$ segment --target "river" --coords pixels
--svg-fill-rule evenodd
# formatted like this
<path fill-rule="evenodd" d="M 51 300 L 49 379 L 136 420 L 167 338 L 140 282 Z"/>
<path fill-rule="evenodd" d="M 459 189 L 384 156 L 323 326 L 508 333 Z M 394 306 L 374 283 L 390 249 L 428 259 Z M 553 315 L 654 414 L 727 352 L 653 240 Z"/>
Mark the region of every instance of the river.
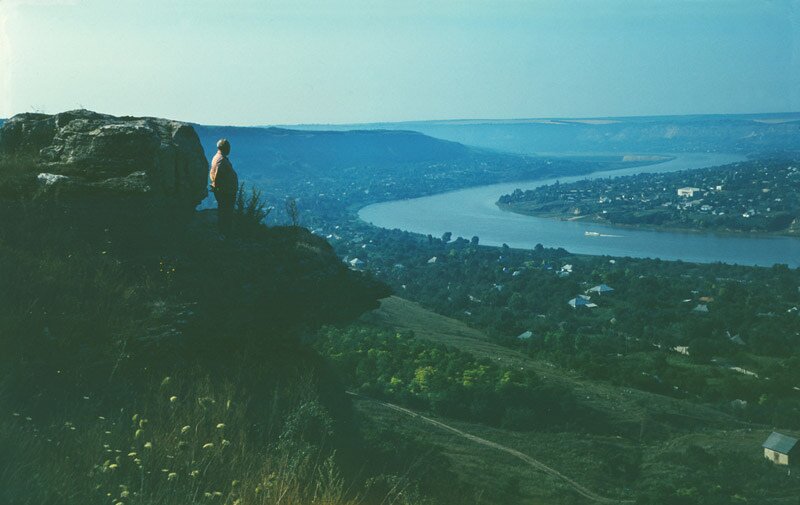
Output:
<path fill-rule="evenodd" d="M 654 258 L 706 263 L 721 262 L 731 264 L 769 266 L 780 262 L 794 268 L 800 266 L 800 239 L 786 237 L 667 231 L 621 228 L 586 222 L 532 217 L 501 210 L 495 203 L 501 195 L 511 193 L 515 188 L 528 189 L 553 183 L 556 179 L 542 179 L 475 187 L 418 198 L 377 203 L 362 208 L 358 214 L 361 219 L 376 226 L 438 236 L 448 231 L 455 237 L 479 236 L 481 244 L 498 246 L 504 243 L 514 248 L 531 248 L 540 243 L 546 247 L 562 247 L 573 253 L 626 257 Z M 681 154 L 675 159 L 659 164 L 557 179 L 563 183 L 585 179 L 695 169 L 743 161 L 744 157 L 731 154 Z"/>

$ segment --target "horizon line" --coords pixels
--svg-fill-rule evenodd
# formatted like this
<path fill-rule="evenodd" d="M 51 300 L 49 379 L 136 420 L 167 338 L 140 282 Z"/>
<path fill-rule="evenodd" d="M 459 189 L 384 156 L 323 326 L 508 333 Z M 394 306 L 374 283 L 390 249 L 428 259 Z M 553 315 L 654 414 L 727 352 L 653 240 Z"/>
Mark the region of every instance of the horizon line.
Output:
<path fill-rule="evenodd" d="M 274 123 L 252 124 L 247 125 L 237 124 L 202 123 L 202 122 L 145 115 L 139 116 L 124 114 L 117 117 L 146 117 L 161 118 L 209 127 L 269 128 L 316 127 L 336 127 L 378 125 L 398 125 L 418 123 L 510 123 L 519 123 L 539 121 L 606 121 L 632 119 L 688 117 L 763 116 L 788 116 L 797 115 L 800 120 L 800 110 L 795 111 L 789 111 L 718 113 L 649 114 L 590 116 L 553 116 L 506 118 L 465 118 L 431 119 L 387 120 L 352 122 L 321 122 L 299 123 Z M 34 111 L 19 112 L 8 117 L 0 117 L 0 121 L 5 121 L 22 114 L 37 113 L 52 115 L 75 110 L 93 110 L 91 109 L 79 108 L 77 109 L 69 109 L 51 114 Z M 102 114 L 115 115 L 104 112 L 93 111 Z"/>

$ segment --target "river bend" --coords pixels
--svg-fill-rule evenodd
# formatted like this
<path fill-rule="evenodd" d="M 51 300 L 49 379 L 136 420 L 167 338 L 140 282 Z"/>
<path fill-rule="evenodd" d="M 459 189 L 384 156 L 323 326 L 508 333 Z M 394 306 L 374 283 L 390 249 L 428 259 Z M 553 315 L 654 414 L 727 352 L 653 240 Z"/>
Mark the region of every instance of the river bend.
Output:
<path fill-rule="evenodd" d="M 517 188 L 525 190 L 552 183 L 557 179 L 546 179 L 480 186 L 423 197 L 372 204 L 361 209 L 358 214 L 361 219 L 376 226 L 438 236 L 449 230 L 455 236 L 468 238 L 478 235 L 481 244 L 498 246 L 504 243 L 515 248 L 531 248 L 540 243 L 546 247 L 562 247 L 573 253 L 597 255 L 624 256 L 707 263 L 720 262 L 731 264 L 771 266 L 779 262 L 794 267 L 800 266 L 800 239 L 788 237 L 687 232 L 623 228 L 587 222 L 562 220 L 521 215 L 501 210 L 495 203 L 501 195 L 510 193 Z M 675 159 L 659 164 L 571 177 L 557 178 L 562 184 L 585 179 L 695 169 L 744 161 L 744 157 L 731 154 L 702 153 L 680 155 Z"/>

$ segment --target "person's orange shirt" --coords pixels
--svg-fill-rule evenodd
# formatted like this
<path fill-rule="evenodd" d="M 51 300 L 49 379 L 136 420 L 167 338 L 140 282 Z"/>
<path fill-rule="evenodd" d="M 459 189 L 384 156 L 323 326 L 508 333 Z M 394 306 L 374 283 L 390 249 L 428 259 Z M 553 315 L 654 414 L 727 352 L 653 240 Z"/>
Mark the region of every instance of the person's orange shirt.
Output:
<path fill-rule="evenodd" d="M 211 186 L 214 190 L 218 191 L 235 193 L 238 188 L 238 177 L 227 157 L 218 151 L 212 160 L 209 176 L 211 181 Z"/>

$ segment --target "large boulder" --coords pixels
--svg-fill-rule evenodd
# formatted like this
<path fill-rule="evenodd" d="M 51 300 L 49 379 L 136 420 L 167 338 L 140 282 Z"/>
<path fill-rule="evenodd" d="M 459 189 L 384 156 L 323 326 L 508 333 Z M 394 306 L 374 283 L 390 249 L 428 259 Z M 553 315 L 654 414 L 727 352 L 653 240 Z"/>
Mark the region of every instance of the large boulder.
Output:
<path fill-rule="evenodd" d="M 150 200 L 181 207 L 196 206 L 206 195 L 208 162 L 194 128 L 189 124 L 158 118 L 115 117 L 86 110 L 75 110 L 52 115 L 27 113 L 14 116 L 0 127 L 0 155 L 32 159 L 38 172 L 38 183 L 47 186 L 58 186 L 67 189 L 115 194 L 144 196 Z"/>

